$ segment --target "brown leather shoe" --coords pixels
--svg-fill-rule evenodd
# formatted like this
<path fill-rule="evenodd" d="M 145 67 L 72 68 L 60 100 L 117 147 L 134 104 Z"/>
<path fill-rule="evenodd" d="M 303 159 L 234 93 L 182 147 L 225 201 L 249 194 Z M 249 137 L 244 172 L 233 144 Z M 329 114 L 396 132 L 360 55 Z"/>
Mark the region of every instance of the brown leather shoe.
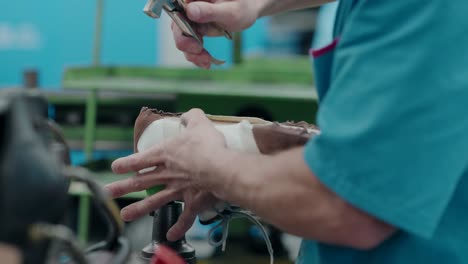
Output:
<path fill-rule="evenodd" d="M 294 123 L 294 122 L 279 123 L 266 121 L 262 119 L 249 117 L 220 116 L 210 115 L 206 115 L 216 127 L 225 137 L 226 143 L 229 148 L 244 152 L 263 154 L 272 154 L 281 151 L 305 145 L 312 136 L 320 133 L 318 128 L 305 122 Z M 143 151 L 165 140 L 177 135 L 183 128 L 180 117 L 182 113 L 167 113 L 159 110 L 143 107 L 136 121 L 134 129 L 134 152 Z M 208 210 L 199 215 L 201 224 L 208 224 L 221 219 L 218 213 L 231 206 L 227 203 L 220 201 L 210 210 Z M 149 172 L 155 168 L 148 168 Z"/>
<path fill-rule="evenodd" d="M 319 133 L 318 128 L 313 125 L 303 122 L 296 123 L 292 122 L 280 123 L 266 121 L 260 118 L 244 117 L 224 116 L 206 115 L 223 134 L 224 134 L 229 146 L 230 136 L 235 136 L 236 132 L 243 133 L 243 139 L 247 145 L 254 141 L 255 146 L 244 146 L 248 152 L 257 152 L 252 149 L 258 149 L 258 152 L 264 154 L 272 154 L 279 151 L 290 149 L 296 147 L 305 145 L 312 136 Z M 151 140 L 155 144 L 170 137 L 174 136 L 181 130 L 180 119 L 181 113 L 169 113 L 154 109 L 143 107 L 135 123 L 134 132 L 134 152 L 143 151 L 139 145 L 140 140 L 145 131 L 151 126 L 151 129 L 164 130 L 160 138 Z M 160 122 L 160 127 L 157 127 L 155 122 L 164 119 L 169 122 Z M 240 128 L 229 125 L 238 125 L 243 122 L 248 123 Z M 228 132 L 232 127 L 232 133 Z M 246 135 L 249 130 L 252 131 Z M 158 132 L 154 132 L 153 135 Z"/>

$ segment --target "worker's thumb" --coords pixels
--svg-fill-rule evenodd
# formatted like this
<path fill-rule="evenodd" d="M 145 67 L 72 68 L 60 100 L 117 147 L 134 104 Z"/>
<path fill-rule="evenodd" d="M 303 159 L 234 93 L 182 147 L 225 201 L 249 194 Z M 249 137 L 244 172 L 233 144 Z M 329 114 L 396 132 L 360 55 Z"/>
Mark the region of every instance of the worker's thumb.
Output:
<path fill-rule="evenodd" d="M 203 23 L 216 22 L 222 25 L 229 26 L 234 26 L 239 21 L 234 21 L 236 17 L 232 15 L 235 14 L 237 6 L 235 2 L 230 2 L 212 3 L 200 1 L 188 3 L 187 10 L 187 14 L 189 19 L 195 22 L 199 23 Z"/>
<path fill-rule="evenodd" d="M 210 123 L 209 119 L 207 118 L 205 114 L 201 109 L 197 109 L 195 108 L 185 113 L 181 116 L 181 120 L 182 124 L 183 125 L 188 128 L 191 128 L 203 123 Z"/>

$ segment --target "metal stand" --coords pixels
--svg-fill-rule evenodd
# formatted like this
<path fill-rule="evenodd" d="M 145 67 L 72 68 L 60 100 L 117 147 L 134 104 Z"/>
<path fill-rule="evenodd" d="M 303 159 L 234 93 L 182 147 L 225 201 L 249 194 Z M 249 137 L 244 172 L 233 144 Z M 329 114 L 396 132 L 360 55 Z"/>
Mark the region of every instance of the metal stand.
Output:
<path fill-rule="evenodd" d="M 177 221 L 182 212 L 182 204 L 177 202 L 171 202 L 155 212 L 153 216 L 153 223 L 152 242 L 143 249 L 140 256 L 142 260 L 149 262 L 160 244 L 171 248 L 189 264 L 196 264 L 195 249 L 186 242 L 185 237 L 175 242 L 171 242 L 167 240 L 166 235 L 168 231 Z"/>

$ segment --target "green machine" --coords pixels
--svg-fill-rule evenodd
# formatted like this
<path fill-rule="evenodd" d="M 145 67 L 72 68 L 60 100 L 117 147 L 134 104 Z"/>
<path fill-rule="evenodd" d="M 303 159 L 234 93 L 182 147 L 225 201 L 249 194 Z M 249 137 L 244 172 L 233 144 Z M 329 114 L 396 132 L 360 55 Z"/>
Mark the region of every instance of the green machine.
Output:
<path fill-rule="evenodd" d="M 313 80 L 308 58 L 291 58 L 289 59 L 262 59 L 248 60 L 243 64 L 226 69 L 208 71 L 200 69 L 189 69 L 114 67 L 71 68 L 66 71 L 63 84 L 65 93 L 51 94 L 48 99 L 56 106 L 59 120 L 70 140 L 83 142 L 90 160 L 96 141 L 132 142 L 133 123 L 142 105 L 170 112 L 183 112 L 195 107 L 201 108 L 207 113 L 219 115 L 251 116 L 260 117 L 268 120 L 283 121 L 287 120 L 314 122 L 317 109 L 317 98 L 313 85 Z M 67 113 L 73 114 L 74 118 L 67 118 Z"/>

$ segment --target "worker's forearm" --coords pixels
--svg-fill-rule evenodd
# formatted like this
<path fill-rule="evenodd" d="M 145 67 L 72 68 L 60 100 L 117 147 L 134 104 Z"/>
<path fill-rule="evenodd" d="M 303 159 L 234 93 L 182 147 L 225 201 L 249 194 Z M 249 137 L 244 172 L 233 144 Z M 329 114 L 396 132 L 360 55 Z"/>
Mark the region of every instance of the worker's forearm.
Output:
<path fill-rule="evenodd" d="M 260 13 L 259 11 L 260 16 L 266 16 L 287 11 L 312 7 L 318 6 L 328 2 L 332 2 L 335 0 L 258 0 Z"/>
<path fill-rule="evenodd" d="M 229 180 L 216 194 L 223 199 L 251 210 L 264 219 L 287 232 L 308 238 L 330 243 L 365 248 L 373 246 L 376 241 L 380 242 L 394 231 L 391 227 L 356 209 L 340 198 L 319 182 L 304 162 L 302 149 L 296 149 L 275 156 L 245 155 L 230 153 L 223 164 L 223 172 Z"/>

